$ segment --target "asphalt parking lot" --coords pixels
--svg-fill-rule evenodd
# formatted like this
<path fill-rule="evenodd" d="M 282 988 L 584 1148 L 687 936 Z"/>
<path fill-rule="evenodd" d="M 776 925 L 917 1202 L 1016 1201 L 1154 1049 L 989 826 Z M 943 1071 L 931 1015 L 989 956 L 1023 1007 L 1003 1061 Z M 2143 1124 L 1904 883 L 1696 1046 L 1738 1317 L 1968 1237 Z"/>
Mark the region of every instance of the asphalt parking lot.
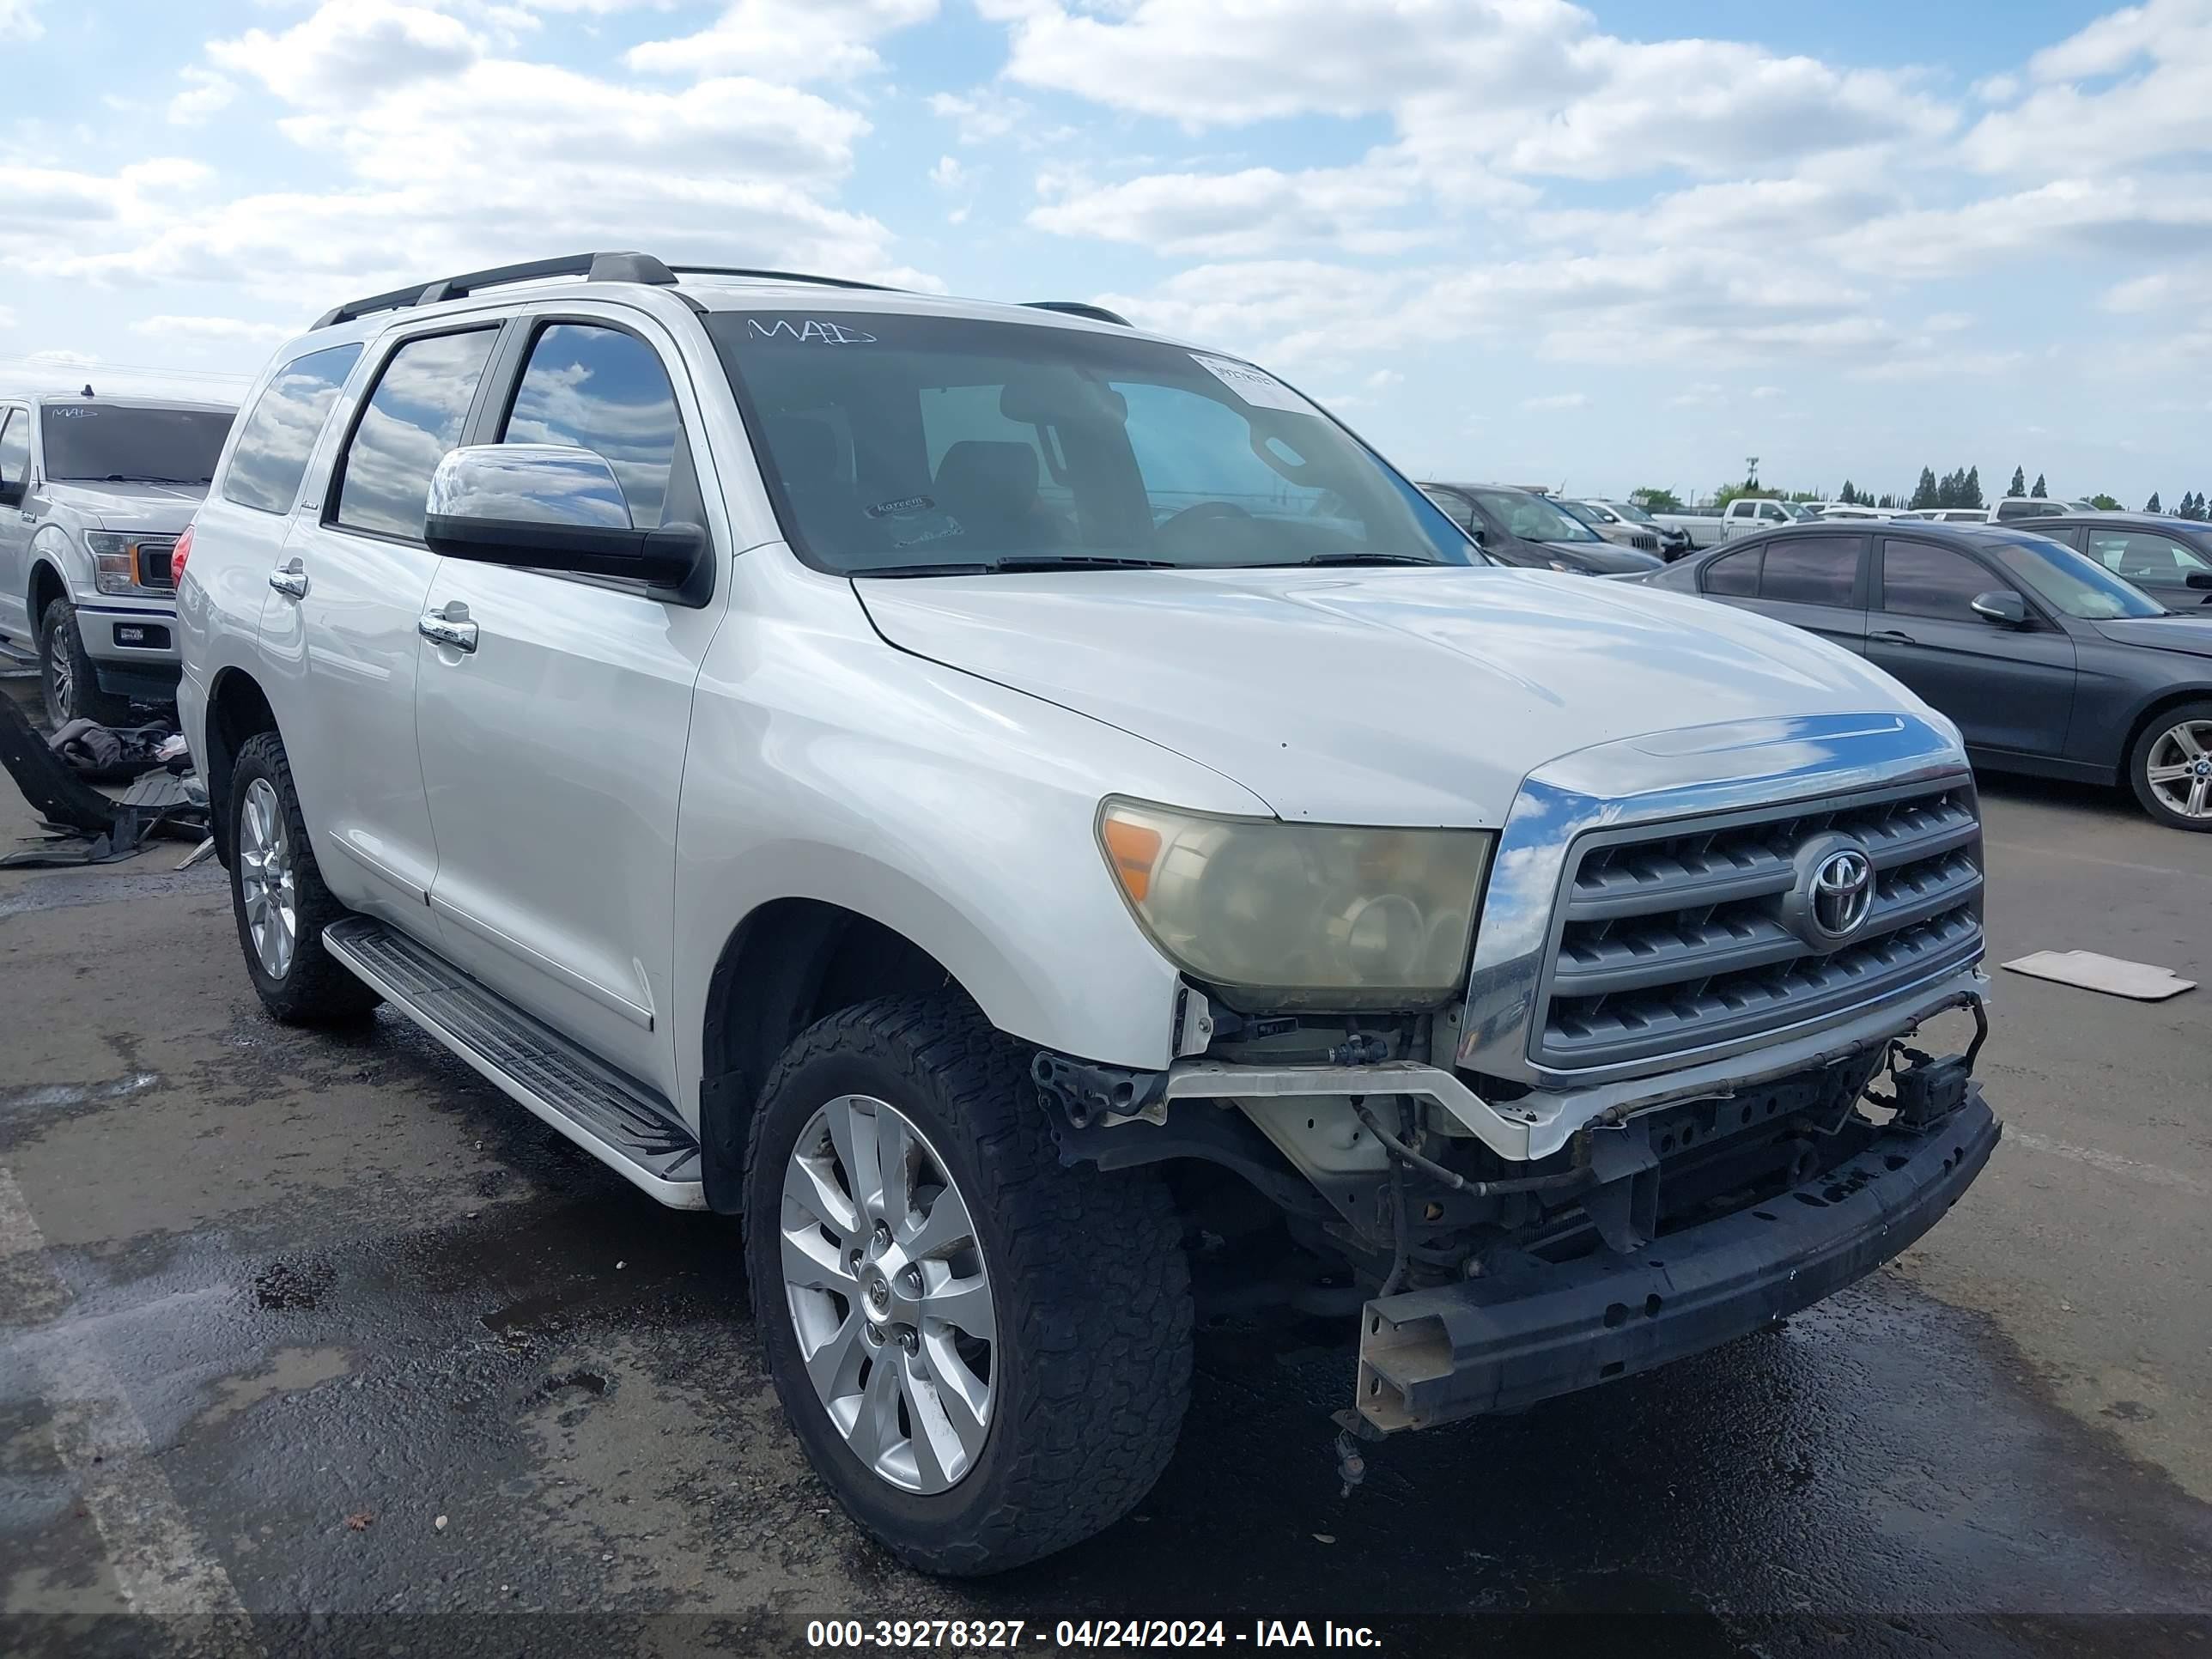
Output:
<path fill-rule="evenodd" d="M 1089 1545 L 1014 1576 L 964 1586 L 916 1578 L 857 1537 L 801 1461 L 760 1367 L 732 1226 L 661 1210 L 529 1117 L 394 1014 L 344 1037 L 283 1030 L 263 1018 L 239 963 L 225 874 L 170 846 L 102 870 L 0 873 L 0 1650 L 25 1652 L 260 1650 L 802 1651 L 807 1619 L 1171 1617 L 1406 1620 L 1400 1649 L 1511 1632 L 1516 1651 L 1579 1650 L 1588 1626 L 1528 1614 L 1670 1613 L 1635 1643 L 1639 1653 L 2212 1653 L 2212 986 L 2151 1006 L 2002 975 L 1982 1075 L 2009 1129 L 1987 1173 L 1954 1213 L 1896 1266 L 1771 1334 L 1518 1418 L 1461 1425 L 1378 1448 L 1366 1486 L 1346 1498 L 1334 1476 L 1325 1413 L 1344 1401 L 1348 1360 L 1209 1331 L 1182 1453 L 1141 1512 Z M 2045 947 L 2094 949 L 2212 980 L 2212 841 L 2155 829 L 2117 795 L 1992 781 L 1985 794 L 1995 959 Z M 0 805 L 0 847 L 33 829 L 12 791 Z"/>

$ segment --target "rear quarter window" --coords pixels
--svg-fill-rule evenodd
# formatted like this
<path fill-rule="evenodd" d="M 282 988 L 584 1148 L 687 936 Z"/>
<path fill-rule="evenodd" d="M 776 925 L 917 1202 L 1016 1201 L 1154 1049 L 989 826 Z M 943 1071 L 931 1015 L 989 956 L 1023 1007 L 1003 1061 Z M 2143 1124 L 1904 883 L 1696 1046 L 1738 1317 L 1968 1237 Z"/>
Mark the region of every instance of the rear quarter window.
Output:
<path fill-rule="evenodd" d="M 357 343 L 331 347 L 298 357 L 277 372 L 255 404 L 239 434 L 225 473 L 222 493 L 226 500 L 258 510 L 281 514 L 291 510 L 314 447 L 331 410 L 362 347 Z"/>

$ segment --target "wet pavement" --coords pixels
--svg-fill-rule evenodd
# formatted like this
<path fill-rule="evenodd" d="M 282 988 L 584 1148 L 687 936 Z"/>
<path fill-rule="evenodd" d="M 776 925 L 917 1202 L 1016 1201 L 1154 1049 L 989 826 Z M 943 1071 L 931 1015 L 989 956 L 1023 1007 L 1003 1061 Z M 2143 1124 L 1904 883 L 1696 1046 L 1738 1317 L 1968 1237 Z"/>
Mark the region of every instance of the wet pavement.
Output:
<path fill-rule="evenodd" d="M 1364 1487 L 1340 1494 L 1326 1422 L 1350 1382 L 1342 1356 L 1227 1328 L 1206 1332 L 1182 1450 L 1140 1512 L 1085 1547 L 982 1584 L 920 1579 L 860 1539 L 804 1464 L 761 1370 L 732 1224 L 661 1210 L 545 1129 L 388 1010 L 358 1036 L 295 1034 L 263 1019 L 239 965 L 222 872 L 170 872 L 181 848 L 98 872 L 0 875 L 0 1647 L 13 1651 L 802 1652 L 809 1619 L 1026 1618 L 1030 1638 L 1059 1619 L 1223 1618 L 1229 1648 L 1266 1618 L 1382 1625 L 1392 1650 L 1754 1654 L 2212 1654 L 2212 1263 L 2206 995 L 2136 1006 L 2005 977 L 1987 1075 L 2014 1132 L 1972 1193 L 1903 1262 L 1770 1334 L 1516 1418 L 1462 1425 L 1376 1448 Z M 2001 956 L 2048 944 L 2137 955 L 2200 976 L 2212 896 L 2212 842 L 2156 831 L 2093 794 L 2014 791 L 1989 801 L 1993 870 L 2039 894 L 1996 933 Z M 119 1623 L 130 1607 L 179 1616 Z"/>

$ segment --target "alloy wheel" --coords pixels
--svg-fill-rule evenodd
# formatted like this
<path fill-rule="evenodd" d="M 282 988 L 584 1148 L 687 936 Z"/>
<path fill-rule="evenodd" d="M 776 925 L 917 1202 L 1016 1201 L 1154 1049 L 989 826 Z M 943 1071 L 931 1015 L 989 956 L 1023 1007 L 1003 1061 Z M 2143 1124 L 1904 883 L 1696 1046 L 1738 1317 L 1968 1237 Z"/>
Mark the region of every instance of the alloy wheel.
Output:
<path fill-rule="evenodd" d="M 76 714 L 74 661 L 68 635 L 69 630 L 65 625 L 50 629 L 46 643 L 46 690 L 50 721 L 58 727 L 75 718 Z"/>
<path fill-rule="evenodd" d="M 240 886 L 249 933 L 262 970 L 272 980 L 283 980 L 289 971 L 295 955 L 297 924 L 294 864 L 281 802 L 271 782 L 258 776 L 247 786 L 240 825 Z"/>
<path fill-rule="evenodd" d="M 2179 722 L 2161 734 L 2148 752 L 2145 776 L 2161 803 L 2179 816 L 2194 819 L 2212 818 L 2212 720 L 2190 720 Z"/>
<path fill-rule="evenodd" d="M 996 1332 L 993 1293 L 970 1212 L 943 1160 L 914 1122 L 882 1099 L 853 1094 L 833 1099 L 814 1115 L 799 1137 L 784 1176 L 780 1232 L 787 1299 L 804 1366 L 833 1425 L 860 1462 L 891 1486 L 925 1495 L 949 1491 L 976 1466 L 989 1428 L 994 1397 Z"/>

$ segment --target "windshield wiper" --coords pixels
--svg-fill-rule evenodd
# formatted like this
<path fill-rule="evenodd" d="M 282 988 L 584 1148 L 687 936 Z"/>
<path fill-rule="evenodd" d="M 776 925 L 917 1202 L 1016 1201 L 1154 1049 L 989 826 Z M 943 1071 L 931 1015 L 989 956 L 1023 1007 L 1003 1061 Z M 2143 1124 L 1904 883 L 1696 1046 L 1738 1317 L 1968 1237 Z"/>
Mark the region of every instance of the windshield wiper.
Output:
<path fill-rule="evenodd" d="M 1132 568 L 1167 569 L 1177 568 L 1171 562 L 1141 558 L 1077 555 L 1059 556 L 1023 555 L 988 561 L 918 563 L 854 568 L 846 574 L 853 577 L 871 576 L 906 577 L 1028 573 L 1070 569 Z"/>
<path fill-rule="evenodd" d="M 97 481 L 110 483 L 132 482 L 168 485 L 204 484 L 212 482 L 210 477 L 191 479 L 155 475 L 130 475 L 118 472 L 105 475 Z"/>
<path fill-rule="evenodd" d="M 1387 552 L 1358 551 L 1322 554 L 1287 562 L 1298 567 L 1344 567 L 1370 565 L 1399 565 L 1439 566 L 1444 562 L 1419 556 Z M 1271 568 L 1265 565 L 1242 568 Z"/>

